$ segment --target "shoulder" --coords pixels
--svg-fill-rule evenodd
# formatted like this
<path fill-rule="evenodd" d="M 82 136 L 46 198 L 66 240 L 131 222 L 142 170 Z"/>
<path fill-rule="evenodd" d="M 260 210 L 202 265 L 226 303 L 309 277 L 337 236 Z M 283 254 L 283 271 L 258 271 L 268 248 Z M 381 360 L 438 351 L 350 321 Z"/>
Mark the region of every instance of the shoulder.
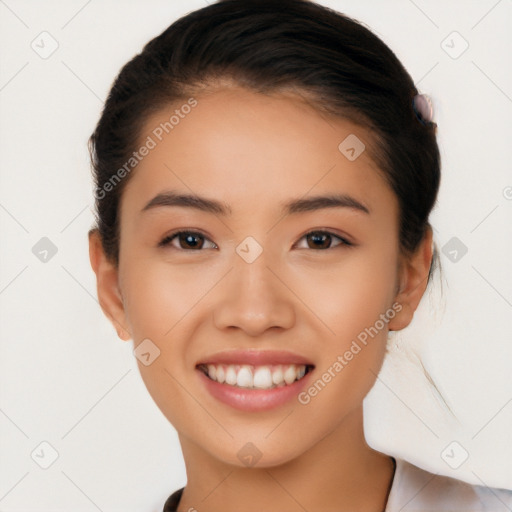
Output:
<path fill-rule="evenodd" d="M 432 473 L 402 459 L 396 458 L 396 470 L 385 512 L 449 512 L 475 512 L 479 511 L 498 512 L 512 512 L 512 490 L 492 488 L 482 485 L 475 485 L 443 475 Z"/>

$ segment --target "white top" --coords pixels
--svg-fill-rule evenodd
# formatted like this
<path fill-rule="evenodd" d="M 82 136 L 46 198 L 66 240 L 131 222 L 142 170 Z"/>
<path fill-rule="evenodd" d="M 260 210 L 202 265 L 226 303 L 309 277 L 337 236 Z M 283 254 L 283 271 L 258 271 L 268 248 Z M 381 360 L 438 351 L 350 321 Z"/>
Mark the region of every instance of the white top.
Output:
<path fill-rule="evenodd" d="M 512 490 L 490 488 L 483 485 L 475 485 L 449 477 L 435 474 L 420 468 L 404 460 L 395 457 L 396 463 L 396 469 L 385 512 L 478 512 L 482 511 L 495 512 L 512 512 Z"/>

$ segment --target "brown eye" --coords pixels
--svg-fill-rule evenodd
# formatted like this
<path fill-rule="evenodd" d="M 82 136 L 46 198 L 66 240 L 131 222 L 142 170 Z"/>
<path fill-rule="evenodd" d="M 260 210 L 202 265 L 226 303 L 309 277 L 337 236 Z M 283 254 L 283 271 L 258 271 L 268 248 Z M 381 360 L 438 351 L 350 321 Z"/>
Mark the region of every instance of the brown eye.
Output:
<path fill-rule="evenodd" d="M 180 231 L 169 235 L 162 240 L 159 244 L 160 247 L 172 246 L 170 247 L 180 250 L 199 250 L 203 248 L 207 239 L 215 247 L 217 246 L 200 233 L 189 231 Z M 171 242 L 177 241 L 178 246 L 177 246 Z"/>
<path fill-rule="evenodd" d="M 304 236 L 301 240 L 305 239 L 307 244 L 306 248 L 313 249 L 321 250 L 330 249 L 342 245 L 350 246 L 353 245 L 343 238 L 327 231 L 312 231 Z M 341 242 L 332 247 L 332 242 L 334 238 Z"/>

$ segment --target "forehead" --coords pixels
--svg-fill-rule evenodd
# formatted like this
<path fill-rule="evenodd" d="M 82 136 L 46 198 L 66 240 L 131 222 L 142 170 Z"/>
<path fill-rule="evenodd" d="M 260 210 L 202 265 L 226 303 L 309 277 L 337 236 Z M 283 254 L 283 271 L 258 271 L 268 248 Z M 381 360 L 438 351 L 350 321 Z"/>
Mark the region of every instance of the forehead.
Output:
<path fill-rule="evenodd" d="M 147 120 L 139 138 L 140 145 L 148 144 L 151 148 L 137 164 L 123 193 L 122 203 L 130 204 L 130 209 L 142 209 L 149 200 L 166 189 L 178 190 L 185 193 L 216 198 L 231 206 L 231 210 L 273 208 L 290 198 L 336 192 L 348 194 L 364 203 L 396 209 L 395 198 L 367 150 L 372 143 L 367 132 L 361 127 L 349 121 L 323 115 L 310 104 L 290 95 L 262 95 L 237 86 L 194 95 L 195 104 L 184 100 L 163 108 Z"/>

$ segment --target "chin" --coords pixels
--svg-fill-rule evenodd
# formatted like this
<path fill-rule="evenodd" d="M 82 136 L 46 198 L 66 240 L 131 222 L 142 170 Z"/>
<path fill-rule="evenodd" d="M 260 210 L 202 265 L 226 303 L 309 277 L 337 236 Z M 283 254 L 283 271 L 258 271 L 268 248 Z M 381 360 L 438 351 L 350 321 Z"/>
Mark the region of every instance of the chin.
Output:
<path fill-rule="evenodd" d="M 307 448 L 302 449 L 298 448 L 296 443 L 277 437 L 272 441 L 264 439 L 260 441 L 256 440 L 252 442 L 248 440 L 252 437 L 246 435 L 243 436 L 243 441 L 234 441 L 230 443 L 230 447 L 226 451 L 226 445 L 223 446 L 222 452 L 209 452 L 213 457 L 227 464 L 241 468 L 250 468 L 261 469 L 277 467 L 284 465 L 292 461 L 305 452 Z M 286 449 L 286 442 L 289 449 Z M 262 436 L 258 436 L 260 440 Z"/>

